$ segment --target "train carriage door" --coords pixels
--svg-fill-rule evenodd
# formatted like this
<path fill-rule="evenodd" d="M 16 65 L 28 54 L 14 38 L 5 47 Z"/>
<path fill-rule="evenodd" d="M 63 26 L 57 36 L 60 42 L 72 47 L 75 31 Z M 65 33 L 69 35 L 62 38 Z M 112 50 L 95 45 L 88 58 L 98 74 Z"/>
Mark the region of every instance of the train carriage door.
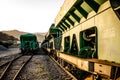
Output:
<path fill-rule="evenodd" d="M 64 52 L 69 53 L 70 47 L 70 36 L 68 36 L 64 38 Z"/>
<path fill-rule="evenodd" d="M 73 34 L 72 42 L 71 49 L 70 51 L 72 55 L 78 55 L 78 46 L 76 36 L 77 35 Z"/>
<path fill-rule="evenodd" d="M 80 46 L 79 57 L 84 58 L 97 58 L 97 40 L 98 42 L 97 37 L 97 28 L 95 27 L 91 27 L 93 28 L 90 28 L 80 32 Z"/>

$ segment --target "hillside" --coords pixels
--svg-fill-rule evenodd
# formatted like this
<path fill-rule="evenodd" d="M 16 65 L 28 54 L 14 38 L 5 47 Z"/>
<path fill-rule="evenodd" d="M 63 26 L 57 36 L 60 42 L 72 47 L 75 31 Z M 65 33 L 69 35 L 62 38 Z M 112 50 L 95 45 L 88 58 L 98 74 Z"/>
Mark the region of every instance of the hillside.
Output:
<path fill-rule="evenodd" d="M 25 34 L 29 32 L 25 32 L 16 30 L 10 30 L 8 31 L 0 31 L 1 32 L 7 34 L 16 38 L 19 39 L 19 38 L 21 34 Z M 32 33 L 36 35 L 39 42 L 41 42 L 44 38 L 45 33 Z"/>
<path fill-rule="evenodd" d="M 19 40 L 13 36 L 7 34 L 2 32 L 0 32 L 0 41 L 4 41 L 15 40 Z"/>
<path fill-rule="evenodd" d="M 1 31 L 1 32 L 15 37 L 15 38 L 19 39 L 19 36 L 22 34 L 26 34 L 28 32 L 24 32 L 16 30 L 10 30 L 6 31 Z"/>
<path fill-rule="evenodd" d="M 33 33 L 36 35 L 39 42 L 43 41 L 45 34 L 43 33 Z"/>

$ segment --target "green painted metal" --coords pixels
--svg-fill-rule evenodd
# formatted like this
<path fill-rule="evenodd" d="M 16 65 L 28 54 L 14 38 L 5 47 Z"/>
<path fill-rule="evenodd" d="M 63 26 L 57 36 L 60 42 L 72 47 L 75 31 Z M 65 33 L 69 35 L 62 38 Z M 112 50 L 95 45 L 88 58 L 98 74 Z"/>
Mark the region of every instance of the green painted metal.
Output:
<path fill-rule="evenodd" d="M 72 16 L 78 23 L 80 21 L 80 17 L 75 14 L 74 11 L 70 11 L 69 14 L 72 15 Z"/>
<path fill-rule="evenodd" d="M 65 29 L 59 25 L 59 29 L 60 27 L 62 31 L 65 31 Z"/>
<path fill-rule="evenodd" d="M 52 24 L 49 30 L 49 34 L 50 32 L 49 36 L 53 35 L 51 36 L 55 37 L 59 36 L 60 33 L 61 35 L 61 30 L 57 28 L 56 28 L 54 24 Z"/>
<path fill-rule="evenodd" d="M 93 0 L 96 2 L 100 5 L 107 1 L 108 0 Z"/>
<path fill-rule="evenodd" d="M 56 34 L 58 31 L 58 29 L 50 29 L 50 34 Z"/>
<path fill-rule="evenodd" d="M 68 17 L 70 16 L 66 17 L 65 17 L 70 23 L 73 27 L 74 26 L 74 22 Z"/>
<path fill-rule="evenodd" d="M 21 44 L 20 42 L 20 47 L 22 51 L 25 50 L 36 50 L 34 49 L 38 48 L 38 44 L 36 35 L 32 34 L 23 34 L 25 35 L 20 35 L 20 40 Z"/>
<path fill-rule="evenodd" d="M 62 38 L 62 36 L 60 36 L 54 39 L 54 45 L 56 50 L 60 50 L 61 46 Z"/>
<path fill-rule="evenodd" d="M 61 22 L 60 26 L 65 30 L 67 30 L 67 29 Z"/>
<path fill-rule="evenodd" d="M 74 6 L 75 8 L 76 9 L 81 13 L 83 17 L 87 18 L 88 13 L 81 7 L 79 6 L 81 5 L 76 5 Z"/>
<path fill-rule="evenodd" d="M 65 20 L 61 21 L 69 28 L 70 28 L 70 26 Z"/>
<path fill-rule="evenodd" d="M 93 9 L 84 1 L 80 6 L 88 13 L 90 13 Z"/>
<path fill-rule="evenodd" d="M 79 53 L 79 57 L 82 58 L 91 58 L 92 53 L 91 49 L 93 49 L 89 46 L 84 46 L 86 47 L 81 48 Z"/>
<path fill-rule="evenodd" d="M 52 24 L 50 27 L 50 29 L 55 28 L 55 24 Z"/>
<path fill-rule="evenodd" d="M 95 27 L 93 27 L 91 28 L 80 32 L 80 46 L 79 57 L 84 58 L 93 58 L 91 57 L 95 58 L 98 58 L 98 53 L 97 55 L 98 51 L 98 33 L 96 25 Z M 91 42 L 93 45 L 93 42 L 84 40 L 83 37 L 83 32 L 86 31 L 90 31 L 92 34 L 94 31 L 95 36 L 96 35 L 94 39 L 95 39 L 95 46 L 93 46 L 92 47 Z M 93 56 L 91 55 L 93 54 L 92 49 L 95 47 L 95 52 Z"/>
<path fill-rule="evenodd" d="M 58 28 L 62 33 L 63 31 L 59 26 Z"/>
<path fill-rule="evenodd" d="M 100 5 L 98 3 L 93 0 L 83 0 L 96 12 L 97 12 Z"/>
<path fill-rule="evenodd" d="M 50 29 L 50 35 L 51 35 L 55 38 L 61 35 L 62 32 L 57 28 L 54 28 Z"/>
<path fill-rule="evenodd" d="M 59 23 L 60 24 L 56 25 L 59 27 L 58 25 L 61 25 L 61 21 L 62 22 L 69 28 L 70 28 L 70 25 L 66 22 L 64 21 L 67 20 L 73 27 L 75 22 L 71 19 L 70 18 L 69 16 L 71 16 L 78 22 L 80 22 L 81 17 L 73 11 L 77 10 L 80 14 L 81 15 L 85 18 L 87 18 L 87 17 L 90 11 L 91 12 L 93 9 L 96 13 L 97 12 L 101 4 L 102 4 L 108 0 L 77 0 L 75 3 L 69 10 L 63 18 Z M 63 31 L 67 28 L 63 29 L 64 27 L 62 24 L 62 28 L 63 26 L 62 31 Z"/>
<path fill-rule="evenodd" d="M 78 55 L 78 46 L 77 39 L 75 34 L 73 34 L 71 47 L 70 50 L 70 52 L 74 55 Z"/>
<path fill-rule="evenodd" d="M 70 51 L 70 36 L 68 36 L 64 38 L 64 52 L 69 53 Z"/>
<path fill-rule="evenodd" d="M 53 36 L 49 34 L 47 38 L 46 36 L 46 40 L 50 40 L 52 37 Z"/>
<path fill-rule="evenodd" d="M 63 21 L 62 24 L 63 25 L 67 28 L 66 31 L 68 28 L 68 27 Z"/>
<path fill-rule="evenodd" d="M 36 41 L 37 40 L 36 35 L 32 34 L 23 34 L 25 35 L 20 35 L 20 40 L 23 41 L 21 40 L 31 41 L 29 40 L 33 41 Z"/>

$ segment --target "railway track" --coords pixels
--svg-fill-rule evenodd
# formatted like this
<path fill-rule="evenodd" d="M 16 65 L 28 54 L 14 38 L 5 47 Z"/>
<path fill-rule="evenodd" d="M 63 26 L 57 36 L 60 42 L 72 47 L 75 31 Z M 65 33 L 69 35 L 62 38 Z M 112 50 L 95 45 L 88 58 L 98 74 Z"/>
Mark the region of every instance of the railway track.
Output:
<path fill-rule="evenodd" d="M 74 78 L 69 75 L 59 66 L 46 54 L 45 53 L 45 52 L 40 49 L 40 51 L 32 57 L 30 53 L 30 55 L 21 55 L 9 56 L 9 58 L 4 58 L 0 59 L 2 60 L 0 66 L 0 80 L 75 80 Z M 30 59 L 31 58 L 33 59 Z"/>
<path fill-rule="evenodd" d="M 0 64 L 0 68 L 2 68 L 2 72 L 0 74 L 0 80 L 9 80 L 7 79 L 12 80 L 17 80 L 17 78 L 21 72 L 24 66 L 32 59 L 33 55 L 26 56 L 22 55 L 20 56 L 19 56 L 16 58 L 12 59 L 12 60 L 5 63 L 1 65 Z"/>
<path fill-rule="evenodd" d="M 70 78 L 66 78 L 66 80 L 77 80 L 77 78 L 64 68 L 63 69 L 63 65 L 62 67 L 52 56 L 49 56 L 51 60 L 55 62 L 58 66 L 70 76 Z"/>

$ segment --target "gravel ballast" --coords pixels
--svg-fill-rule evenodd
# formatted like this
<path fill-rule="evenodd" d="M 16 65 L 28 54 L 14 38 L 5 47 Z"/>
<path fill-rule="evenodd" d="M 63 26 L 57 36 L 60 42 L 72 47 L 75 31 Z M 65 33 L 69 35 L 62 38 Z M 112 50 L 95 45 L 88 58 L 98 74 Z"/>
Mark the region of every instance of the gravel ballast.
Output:
<path fill-rule="evenodd" d="M 20 76 L 20 79 L 23 80 L 64 80 L 70 78 L 70 76 L 69 76 L 56 64 L 46 55 L 35 55 L 32 59 L 26 66 Z"/>
<path fill-rule="evenodd" d="M 40 49 L 37 53 L 38 54 L 33 56 L 33 57 L 23 69 L 18 77 L 19 80 L 71 80 L 70 76 L 65 72 L 47 55 Z M 12 59 L 17 55 L 18 55 L 20 54 L 13 55 L 9 55 L 12 54 L 14 53 L 9 53 L 9 54 L 8 56 L 4 57 L 1 56 L 0 60 L 1 58 L 0 64 L 1 64 Z"/>

